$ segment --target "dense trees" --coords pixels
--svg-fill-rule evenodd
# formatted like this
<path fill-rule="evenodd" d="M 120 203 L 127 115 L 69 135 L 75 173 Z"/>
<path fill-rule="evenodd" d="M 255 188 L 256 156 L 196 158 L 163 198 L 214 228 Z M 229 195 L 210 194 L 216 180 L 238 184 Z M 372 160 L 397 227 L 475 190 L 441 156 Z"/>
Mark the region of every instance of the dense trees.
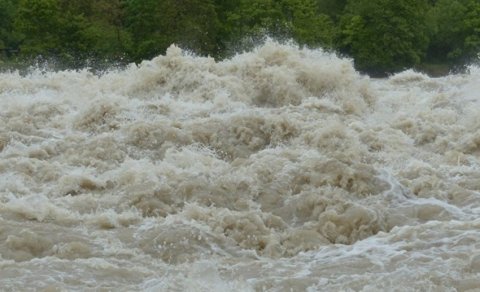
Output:
<path fill-rule="evenodd" d="M 430 17 L 434 20 L 430 29 L 432 35 L 428 50 L 428 58 L 434 61 L 447 62 L 451 64 L 456 64 L 471 60 L 480 52 L 480 2 L 477 0 L 438 0 L 435 5 L 430 11 Z"/>
<path fill-rule="evenodd" d="M 35 57 L 33 56 L 43 55 L 47 57 L 52 56 L 60 56 L 64 61 L 73 62 L 76 56 L 82 57 L 90 51 L 91 47 L 91 41 L 86 34 L 86 30 L 88 26 L 88 22 L 82 14 L 75 15 L 68 8 L 65 11 L 60 0 L 21 0 L 14 23 L 16 30 L 22 37 L 20 47 L 22 55 Z"/>
<path fill-rule="evenodd" d="M 332 48 L 335 35 L 335 26 L 330 16 L 321 12 L 318 5 L 315 0 L 286 0 L 285 5 L 286 14 L 288 17 L 288 21 L 290 24 L 292 36 L 299 44 L 304 44 L 310 46 L 320 46 L 326 48 Z"/>
<path fill-rule="evenodd" d="M 353 0 L 348 2 L 341 23 L 341 48 L 350 55 L 355 56 L 355 65 L 361 70 L 369 72 L 383 72 L 396 71 L 417 65 L 423 56 L 428 44 L 426 18 L 427 4 L 426 0 Z"/>
<path fill-rule="evenodd" d="M 90 59 L 109 59 L 114 60 L 122 57 L 128 47 L 130 37 L 124 30 L 121 23 L 123 11 L 120 0 L 20 0 L 16 9 L 15 17 L 12 22 L 12 30 L 17 37 L 16 45 L 19 50 L 19 57 L 25 60 L 38 58 L 47 59 L 54 59 L 65 66 L 70 67 L 85 66 Z"/>
<path fill-rule="evenodd" d="M 0 0 L 0 64 L 24 63 L 40 58 L 53 59 L 67 67 L 76 67 L 99 63 L 140 61 L 162 53 L 173 43 L 199 54 L 220 58 L 258 43 L 266 35 L 283 40 L 293 39 L 300 45 L 331 49 L 353 58 L 358 69 L 367 73 L 380 74 L 398 71 L 409 67 L 430 63 L 453 67 L 477 60 L 480 49 L 480 2 L 476 0 Z"/>
<path fill-rule="evenodd" d="M 0 60 L 11 56 L 17 50 L 18 38 L 19 36 L 13 32 L 13 22 L 15 18 L 16 10 L 17 8 L 15 0 L 0 0 Z"/>
<path fill-rule="evenodd" d="M 213 1 L 207 0 L 165 0 L 161 1 L 155 0 L 124 0 L 126 17 L 125 20 L 126 29 L 130 32 L 134 44 L 131 48 L 130 52 L 132 57 L 137 61 L 143 58 L 150 58 L 163 51 L 172 43 L 176 43 L 181 46 L 195 51 L 201 54 L 216 53 L 216 36 L 219 24 Z"/>

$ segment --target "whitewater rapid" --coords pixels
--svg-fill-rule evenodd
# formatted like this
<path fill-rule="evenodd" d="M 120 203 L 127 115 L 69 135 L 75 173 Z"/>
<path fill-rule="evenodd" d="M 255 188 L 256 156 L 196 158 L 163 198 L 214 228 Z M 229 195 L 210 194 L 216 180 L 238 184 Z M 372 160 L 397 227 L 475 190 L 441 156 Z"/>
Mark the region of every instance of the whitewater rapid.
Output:
<path fill-rule="evenodd" d="M 355 72 L 351 61 L 320 50 L 302 49 L 269 41 L 256 49 L 217 63 L 213 58 L 196 57 L 172 45 L 165 55 L 139 64 L 94 75 L 89 70 L 53 72 L 32 69 L 26 76 L 14 72 L 0 73 L 0 291 L 443 291 L 479 291 L 480 279 L 480 69 L 472 66 L 468 73 L 434 78 L 409 70 L 385 79 L 372 79 Z"/>

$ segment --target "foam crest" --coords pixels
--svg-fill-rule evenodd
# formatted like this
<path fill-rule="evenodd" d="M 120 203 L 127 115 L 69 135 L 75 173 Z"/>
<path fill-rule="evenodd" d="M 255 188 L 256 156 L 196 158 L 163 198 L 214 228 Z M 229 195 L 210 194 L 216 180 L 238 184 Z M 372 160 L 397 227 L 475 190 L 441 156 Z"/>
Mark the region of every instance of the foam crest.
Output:
<path fill-rule="evenodd" d="M 221 99 L 226 94 L 230 100 L 259 106 L 272 107 L 277 107 L 300 104 L 306 97 L 312 96 L 321 97 L 326 96 L 339 102 L 346 111 L 353 113 L 358 113 L 364 110 L 375 101 L 375 97 L 368 87 L 366 80 L 356 73 L 350 60 L 340 59 L 331 54 L 318 50 L 299 49 L 288 45 L 281 45 L 269 40 L 266 44 L 249 53 L 245 53 L 228 60 L 217 62 L 211 58 L 199 58 L 187 54 L 177 47 L 171 45 L 165 56 L 160 56 L 150 61 L 143 62 L 138 68 L 128 70 L 129 75 L 127 80 L 123 80 L 122 90 L 127 89 L 128 94 L 148 98 L 154 92 L 155 96 L 171 95 L 176 99 L 192 102 L 203 102 Z M 121 75 L 113 78 L 120 80 L 128 77 Z M 108 75 L 105 79 L 111 79 Z"/>

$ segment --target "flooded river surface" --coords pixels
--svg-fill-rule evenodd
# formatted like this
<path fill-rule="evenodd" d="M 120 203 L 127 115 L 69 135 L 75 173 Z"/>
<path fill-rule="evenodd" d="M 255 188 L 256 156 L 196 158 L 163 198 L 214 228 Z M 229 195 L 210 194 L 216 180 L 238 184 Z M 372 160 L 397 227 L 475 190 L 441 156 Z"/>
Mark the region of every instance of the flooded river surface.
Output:
<path fill-rule="evenodd" d="M 381 80 L 357 74 L 350 61 L 322 51 L 268 42 L 258 48 L 223 61 L 193 56 L 172 45 L 165 55 L 140 64 L 95 75 L 86 70 L 53 72 L 33 70 L 25 76 L 17 73 L 0 73 L 0 286 L 2 291 L 476 291 L 480 288 L 480 69 L 472 66 L 468 73 L 434 78 L 409 70 Z"/>

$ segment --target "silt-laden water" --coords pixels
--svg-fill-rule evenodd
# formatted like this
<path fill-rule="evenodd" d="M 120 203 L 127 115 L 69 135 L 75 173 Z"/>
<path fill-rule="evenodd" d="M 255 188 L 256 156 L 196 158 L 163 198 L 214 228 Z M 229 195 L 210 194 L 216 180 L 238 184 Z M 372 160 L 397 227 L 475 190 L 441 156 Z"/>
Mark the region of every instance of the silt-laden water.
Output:
<path fill-rule="evenodd" d="M 44 72 L 35 69 L 25 76 L 14 73 L 0 73 L 0 286 L 2 291 L 471 291 L 480 288 L 480 69 L 472 66 L 469 73 L 433 78 L 409 70 L 386 79 L 371 79 L 354 71 L 351 61 L 323 52 L 269 42 L 253 51 L 222 61 L 192 56 L 172 46 L 165 55 L 126 69 L 111 70 L 100 76 L 85 71 Z"/>

